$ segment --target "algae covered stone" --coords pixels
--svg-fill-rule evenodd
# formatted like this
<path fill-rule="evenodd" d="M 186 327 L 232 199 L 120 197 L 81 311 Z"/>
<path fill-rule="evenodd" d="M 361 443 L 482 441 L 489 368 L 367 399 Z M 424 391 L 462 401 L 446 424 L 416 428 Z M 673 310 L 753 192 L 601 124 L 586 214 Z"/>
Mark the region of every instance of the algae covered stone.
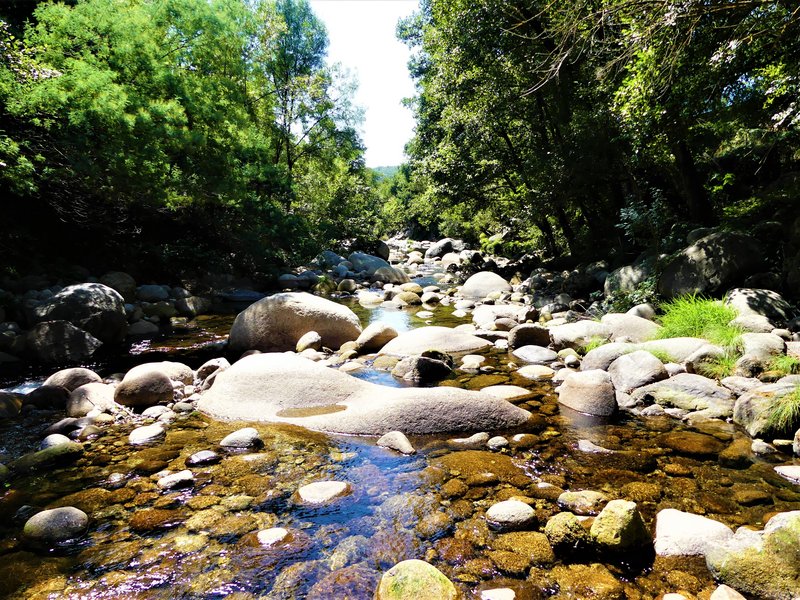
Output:
<path fill-rule="evenodd" d="M 23 532 L 25 537 L 35 542 L 46 544 L 55 544 L 62 543 L 80 536 L 87 530 L 89 521 L 88 516 L 82 511 L 74 507 L 61 507 L 40 512 L 29 519 L 25 524 Z"/>
<path fill-rule="evenodd" d="M 650 535 L 634 502 L 617 499 L 609 502 L 595 519 L 591 527 L 590 533 L 593 540 L 603 548 L 615 552 L 624 552 L 647 546 L 652 542 Z"/>
<path fill-rule="evenodd" d="M 436 568 L 424 561 L 414 559 L 400 562 L 393 567 L 382 576 L 375 594 L 375 600 L 417 600 L 423 598 L 431 600 L 455 600 L 458 596 L 456 588 L 450 580 Z"/>

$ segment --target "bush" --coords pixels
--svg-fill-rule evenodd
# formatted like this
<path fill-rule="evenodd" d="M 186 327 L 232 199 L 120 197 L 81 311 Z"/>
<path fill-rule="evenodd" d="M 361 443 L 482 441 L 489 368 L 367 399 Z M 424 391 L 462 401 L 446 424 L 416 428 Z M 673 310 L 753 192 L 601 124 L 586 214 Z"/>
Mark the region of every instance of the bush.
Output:
<path fill-rule="evenodd" d="M 706 339 L 713 343 L 729 349 L 735 349 L 739 344 L 743 329 L 728 324 L 738 316 L 736 310 L 717 301 L 693 294 L 679 297 L 661 306 L 664 313 L 661 319 L 662 329 L 659 333 L 659 338 L 692 337 L 697 337 Z"/>

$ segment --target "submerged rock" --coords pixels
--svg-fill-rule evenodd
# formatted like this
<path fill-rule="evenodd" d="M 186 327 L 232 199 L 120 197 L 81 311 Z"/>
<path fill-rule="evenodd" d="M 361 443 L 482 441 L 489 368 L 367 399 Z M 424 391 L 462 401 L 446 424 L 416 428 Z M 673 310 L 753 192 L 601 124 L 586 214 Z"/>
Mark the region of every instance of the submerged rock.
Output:
<path fill-rule="evenodd" d="M 610 416 L 616 411 L 617 405 L 615 393 L 611 377 L 605 371 L 597 370 L 570 373 L 558 390 L 558 402 L 579 412 L 595 416 Z"/>
<path fill-rule="evenodd" d="M 351 489 L 348 483 L 340 481 L 321 481 L 305 485 L 298 489 L 297 494 L 300 501 L 305 504 L 316 505 L 326 504 L 336 499 L 351 494 Z"/>
<path fill-rule="evenodd" d="M 536 522 L 536 516 L 535 511 L 528 505 L 523 502 L 511 499 L 493 504 L 486 512 L 486 519 L 491 526 L 497 529 L 506 531 L 510 530 L 519 529 L 531 526 Z"/>
<path fill-rule="evenodd" d="M 590 534 L 595 543 L 605 550 L 617 553 L 630 551 L 650 545 L 652 541 L 651 537 L 634 502 L 623 500 L 611 500 L 595 519 L 591 527 Z"/>
<path fill-rule="evenodd" d="M 413 559 L 400 562 L 383 574 L 374 596 L 375 600 L 416 600 L 424 598 L 432 600 L 455 600 L 459 597 L 456 589 L 452 582 L 437 569 L 428 563 L 420 560 Z"/>
<path fill-rule="evenodd" d="M 741 528 L 727 541 L 711 545 L 706 552 L 706 564 L 715 578 L 747 595 L 778 600 L 793 600 L 797 598 L 800 575 L 800 562 L 797 557 L 800 556 L 800 510 L 777 514 L 767 522 L 762 532 Z"/>
<path fill-rule="evenodd" d="M 29 519 L 25 524 L 23 532 L 26 538 L 35 542 L 43 544 L 59 544 L 81 536 L 88 528 L 89 519 L 86 513 L 74 507 L 61 507 L 40 512 Z"/>
<path fill-rule="evenodd" d="M 407 455 L 416 453 L 416 451 L 406 436 L 400 431 L 393 431 L 385 434 L 377 440 L 377 446 L 388 448 Z"/>

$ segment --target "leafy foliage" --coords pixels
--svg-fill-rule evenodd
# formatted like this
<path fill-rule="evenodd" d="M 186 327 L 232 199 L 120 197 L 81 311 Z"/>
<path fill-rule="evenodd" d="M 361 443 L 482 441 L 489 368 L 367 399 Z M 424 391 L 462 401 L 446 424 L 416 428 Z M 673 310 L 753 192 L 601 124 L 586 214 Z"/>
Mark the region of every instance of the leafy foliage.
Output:
<path fill-rule="evenodd" d="M 251 274 L 272 264 L 308 257 L 329 243 L 375 231 L 375 211 L 363 210 L 369 175 L 362 161 L 363 149 L 354 128 L 360 113 L 351 105 L 352 83 L 326 64 L 327 34 L 305 0 L 167 0 L 149 3 L 132 0 L 81 0 L 73 4 L 40 3 L 20 38 L 1 20 L 0 39 L 0 193 L 11 199 L 0 246 L 9 262 L 33 266 L 37 257 L 47 265 L 55 254 L 67 260 L 107 262 L 113 256 L 119 262 L 98 267 L 134 268 L 146 258 L 172 272 L 183 269 L 228 268 Z M 339 220 L 322 226 L 331 213 Z"/>

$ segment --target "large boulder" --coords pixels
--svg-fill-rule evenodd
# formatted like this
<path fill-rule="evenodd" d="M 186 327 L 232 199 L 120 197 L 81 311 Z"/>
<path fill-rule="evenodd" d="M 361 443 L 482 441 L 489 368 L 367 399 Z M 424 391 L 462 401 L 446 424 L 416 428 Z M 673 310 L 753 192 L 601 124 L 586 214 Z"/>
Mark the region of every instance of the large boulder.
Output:
<path fill-rule="evenodd" d="M 783 397 L 793 393 L 797 387 L 796 383 L 787 382 L 777 382 L 773 384 L 761 385 L 742 395 L 737 399 L 733 408 L 733 421 L 746 430 L 751 437 L 758 437 L 771 432 L 774 428 L 771 417 L 775 405 L 779 403 Z"/>
<path fill-rule="evenodd" d="M 204 393 L 198 403 L 199 410 L 221 419 L 293 423 L 315 430 L 354 435 L 379 435 L 400 429 L 409 435 L 462 431 L 479 431 L 514 427 L 526 423 L 531 414 L 489 394 L 448 387 L 426 388 L 391 388 L 360 380 L 293 354 L 267 353 L 245 357 L 217 376 L 213 387 Z"/>
<path fill-rule="evenodd" d="M 401 356 L 418 355 L 428 350 L 436 350 L 450 354 L 455 354 L 471 352 L 493 345 L 488 341 L 482 338 L 447 327 L 429 326 L 415 329 L 401 334 L 390 341 L 380 349 L 379 354 Z"/>
<path fill-rule="evenodd" d="M 774 323 L 781 324 L 789 321 L 794 316 L 794 312 L 790 304 L 778 293 L 772 290 L 747 288 L 735 288 L 727 293 L 725 299 L 726 303 L 737 310 L 741 316 L 758 315 L 765 317 Z"/>
<path fill-rule="evenodd" d="M 754 598 L 769 598 L 775 600 L 797 600 L 800 577 L 800 510 L 776 514 L 767 522 L 762 532 L 741 527 L 727 542 L 713 545 L 706 551 L 706 563 L 713 576 L 718 580 Z"/>
<path fill-rule="evenodd" d="M 360 252 L 355 252 L 349 255 L 348 260 L 353 266 L 352 270 L 357 273 L 366 271 L 365 272 L 370 276 L 374 275 L 377 270 L 383 267 L 390 267 L 389 263 L 385 260 L 379 257 Z"/>
<path fill-rule="evenodd" d="M 88 516 L 82 511 L 74 507 L 61 507 L 39 512 L 28 520 L 24 526 L 23 533 L 26 538 L 34 542 L 47 545 L 63 543 L 83 535 L 88 528 L 89 522 Z"/>
<path fill-rule="evenodd" d="M 677 338 L 670 338 L 647 341 L 638 345 L 638 348 L 652 352 L 658 353 L 673 362 L 679 363 L 690 362 L 698 362 L 710 357 L 715 357 L 724 354 L 723 349 L 701 338 L 685 337 L 679 337 Z"/>
<path fill-rule="evenodd" d="M 316 331 L 321 335 L 324 345 L 331 348 L 337 348 L 347 341 L 355 340 L 361 334 L 361 326 L 358 317 L 348 308 L 332 301 L 305 293 L 288 292 L 269 296 L 253 304 L 237 316 L 231 329 L 229 343 L 231 350 L 242 352 L 247 350 L 276 351 L 294 350 L 300 337 L 309 331 Z"/>
<path fill-rule="evenodd" d="M 101 382 L 93 382 L 81 386 L 72 391 L 67 401 L 66 408 L 66 413 L 68 417 L 75 417 L 77 418 L 85 416 L 91 411 L 95 409 L 106 411 L 113 409 L 116 405 L 114 399 L 115 388 L 111 385 L 105 384 Z"/>
<path fill-rule="evenodd" d="M 612 334 L 611 328 L 605 324 L 590 320 L 583 320 L 570 323 L 550 327 L 550 332 L 553 348 L 560 350 L 567 348 L 571 348 L 577 350 L 581 350 L 591 343 L 597 341 L 608 341 Z"/>
<path fill-rule="evenodd" d="M 66 287 L 48 301 L 34 308 L 36 322 L 55 321 L 66 321 L 87 332 L 104 343 L 116 343 L 124 341 L 127 330 L 127 318 L 124 307 L 124 299 L 117 291 L 105 285 L 97 283 L 85 283 Z"/>
<path fill-rule="evenodd" d="M 633 292 L 652 272 L 652 267 L 650 263 L 645 262 L 639 264 L 624 266 L 613 271 L 607 276 L 604 282 L 604 293 L 606 297 L 618 292 Z"/>
<path fill-rule="evenodd" d="M 57 372 L 52 375 L 45 381 L 43 385 L 47 385 L 64 387 L 71 392 L 79 387 L 89 383 L 100 382 L 102 378 L 96 373 L 88 369 L 79 367 L 64 369 Z"/>
<path fill-rule="evenodd" d="M 693 293 L 713 295 L 725 291 L 738 281 L 742 281 L 748 276 L 760 271 L 764 266 L 764 253 L 759 243 L 752 237 L 736 232 L 714 232 L 700 239 L 685 249 L 664 269 L 658 283 L 659 293 L 668 298 Z"/>
<path fill-rule="evenodd" d="M 643 342 L 654 339 L 662 327 L 652 321 L 632 314 L 622 313 L 608 313 L 601 318 L 601 323 L 609 327 L 611 331 L 611 341 Z"/>
<path fill-rule="evenodd" d="M 647 405 L 655 403 L 665 407 L 672 407 L 690 411 L 708 411 L 709 416 L 720 417 L 726 417 L 732 414 L 734 403 L 734 398 L 730 390 L 719 385 L 714 381 L 696 374 L 680 373 L 668 379 L 641 387 L 633 391 L 632 397 L 636 404 Z"/>
<path fill-rule="evenodd" d="M 123 298 L 127 302 L 133 302 L 136 298 L 136 282 L 132 276 L 127 273 L 118 271 L 113 271 L 107 273 L 100 277 L 99 282 L 117 291 Z"/>
<path fill-rule="evenodd" d="M 498 274 L 488 271 L 481 271 L 469 277 L 460 289 L 461 296 L 465 298 L 480 299 L 484 298 L 492 292 L 508 292 L 512 291 L 511 284 Z"/>
<path fill-rule="evenodd" d="M 58 364 L 82 362 L 88 359 L 103 343 L 87 332 L 64 320 L 56 321 L 47 321 L 36 324 L 26 335 L 26 346 L 29 353 L 38 361 L 50 364 Z"/>
<path fill-rule="evenodd" d="M 614 361 L 620 357 L 636 350 L 637 346 L 630 343 L 614 342 L 599 346 L 587 352 L 582 361 L 580 368 L 584 371 L 598 369 L 607 370 Z"/>
<path fill-rule="evenodd" d="M 601 370 L 575 372 L 568 375 L 558 390 L 558 402 L 579 412 L 595 416 L 610 416 L 616 411 L 617 407 L 615 392 L 610 375 Z"/>
<path fill-rule="evenodd" d="M 628 393 L 637 388 L 668 378 L 668 374 L 662 362 L 650 353 L 642 349 L 619 357 L 609 366 L 608 371 L 616 390 Z"/>
<path fill-rule="evenodd" d="M 395 267 L 386 265 L 378 268 L 371 274 L 371 281 L 396 284 L 401 285 L 410 281 L 408 275 L 403 271 Z"/>
<path fill-rule="evenodd" d="M 167 376 L 170 380 L 180 382 L 184 384 L 189 385 L 194 382 L 194 371 L 188 366 L 180 362 L 168 361 L 158 361 L 160 362 L 144 363 L 136 366 L 132 368 L 126 373 L 125 378 L 130 379 L 142 374 L 150 372 L 158 372 Z"/>

